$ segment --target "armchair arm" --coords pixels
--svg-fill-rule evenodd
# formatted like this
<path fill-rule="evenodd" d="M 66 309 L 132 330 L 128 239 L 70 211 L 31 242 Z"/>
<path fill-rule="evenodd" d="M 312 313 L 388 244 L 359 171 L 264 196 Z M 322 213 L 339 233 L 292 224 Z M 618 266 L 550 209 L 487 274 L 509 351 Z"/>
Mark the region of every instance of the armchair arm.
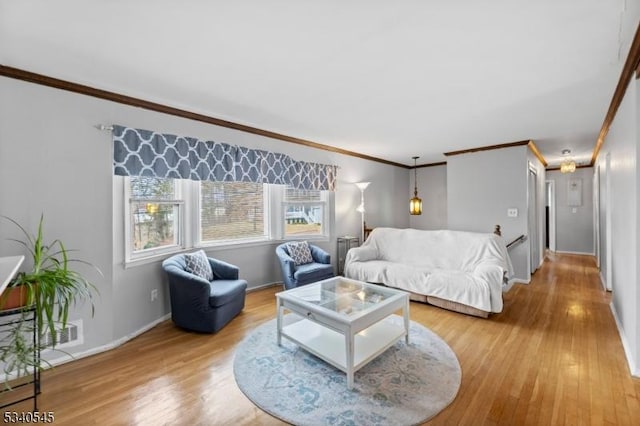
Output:
<path fill-rule="evenodd" d="M 281 264 L 286 276 L 293 277 L 295 270 L 295 263 L 293 259 L 283 250 L 278 250 L 278 258 Z"/>
<path fill-rule="evenodd" d="M 186 282 L 192 283 L 192 286 L 196 286 L 194 288 L 208 289 L 209 283 L 207 280 L 196 275 L 181 269 L 175 267 L 166 270 L 170 277 L 176 280 Z"/>
<path fill-rule="evenodd" d="M 290 288 L 295 287 L 295 280 L 294 276 L 295 270 L 295 265 L 294 261 L 285 249 L 285 244 L 280 244 L 276 249 L 276 253 L 279 265 L 282 271 L 283 279 L 284 284 L 286 289 Z"/>
<path fill-rule="evenodd" d="M 310 250 L 312 255 L 312 257 L 316 262 L 325 264 L 329 264 L 331 263 L 330 256 L 327 252 L 322 249 L 318 247 L 313 245 L 309 245 Z"/>
<path fill-rule="evenodd" d="M 193 310 L 204 312 L 210 310 L 209 304 L 209 300 L 211 288 L 210 284 L 206 279 L 202 278 L 176 267 L 171 267 L 166 269 L 169 280 L 170 286 L 175 295 L 172 295 L 172 310 L 182 309 Z"/>
<path fill-rule="evenodd" d="M 208 258 L 210 264 L 213 272 L 214 279 L 227 279 L 229 280 L 238 279 L 239 275 L 239 268 L 236 266 L 226 262 L 216 259 L 212 258 Z"/>

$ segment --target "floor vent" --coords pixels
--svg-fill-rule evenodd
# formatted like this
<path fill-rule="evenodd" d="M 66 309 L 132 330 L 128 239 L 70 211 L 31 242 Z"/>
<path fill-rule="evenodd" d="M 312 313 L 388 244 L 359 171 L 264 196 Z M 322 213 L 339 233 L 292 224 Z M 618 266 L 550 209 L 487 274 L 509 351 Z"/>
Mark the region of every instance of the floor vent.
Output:
<path fill-rule="evenodd" d="M 56 329 L 57 340 L 56 349 L 62 349 L 68 347 L 79 345 L 83 343 L 82 320 L 78 320 L 74 321 L 69 321 L 64 328 L 60 327 Z M 51 331 L 48 330 L 41 338 L 41 347 L 49 349 L 53 345 L 53 337 Z"/>

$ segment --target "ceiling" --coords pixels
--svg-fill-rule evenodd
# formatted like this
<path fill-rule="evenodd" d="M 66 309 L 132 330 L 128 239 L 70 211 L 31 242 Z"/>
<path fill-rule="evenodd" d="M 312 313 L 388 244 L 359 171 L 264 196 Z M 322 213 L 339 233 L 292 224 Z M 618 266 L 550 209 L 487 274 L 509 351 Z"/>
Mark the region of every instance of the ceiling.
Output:
<path fill-rule="evenodd" d="M 348 1 L 262 0 L 248 1 L 90 0 L 0 0 L 0 64 L 163 104 L 411 166 L 413 156 L 420 156 L 419 164 L 445 161 L 444 152 L 532 139 L 550 165 L 559 164 L 562 149 L 571 148 L 574 159 L 588 163 L 623 66 L 640 15 L 623 0 L 465 0 L 405 1 L 357 0 Z"/>

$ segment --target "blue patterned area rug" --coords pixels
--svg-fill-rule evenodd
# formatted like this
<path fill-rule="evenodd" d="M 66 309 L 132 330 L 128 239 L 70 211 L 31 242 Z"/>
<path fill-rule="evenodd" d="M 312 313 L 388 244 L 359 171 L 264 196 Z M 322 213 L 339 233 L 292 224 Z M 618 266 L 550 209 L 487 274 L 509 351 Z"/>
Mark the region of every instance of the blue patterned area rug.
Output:
<path fill-rule="evenodd" d="M 261 409 L 291 424 L 300 425 L 405 425 L 418 424 L 432 418 L 451 403 L 459 390 L 461 379 L 461 368 L 454 352 L 439 336 L 423 326 L 412 321 L 410 325 L 410 342 L 408 346 L 403 339 L 355 373 L 355 383 L 352 391 L 346 388 L 346 374 L 307 352 L 285 338 L 279 348 L 276 342 L 276 319 L 258 327 L 240 343 L 235 352 L 234 371 L 236 382 L 244 394 Z M 389 319 L 402 324 L 402 317 L 394 315 Z"/>

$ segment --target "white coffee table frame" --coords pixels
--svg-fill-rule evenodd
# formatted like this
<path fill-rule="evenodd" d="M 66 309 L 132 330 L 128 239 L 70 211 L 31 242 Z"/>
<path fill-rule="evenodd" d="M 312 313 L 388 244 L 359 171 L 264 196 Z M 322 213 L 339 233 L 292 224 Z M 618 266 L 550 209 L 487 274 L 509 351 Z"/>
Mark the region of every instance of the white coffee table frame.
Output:
<path fill-rule="evenodd" d="M 354 373 L 394 344 L 403 337 L 409 344 L 409 294 L 403 291 L 340 277 L 336 277 L 300 287 L 277 293 L 277 342 L 279 346 L 283 336 L 347 374 L 347 388 L 352 389 L 354 382 Z M 323 284 L 327 285 L 339 281 L 350 286 L 358 286 L 361 290 L 382 295 L 384 299 L 365 308 L 351 313 L 342 313 L 322 305 L 305 300 L 305 296 L 315 292 L 319 294 Z M 384 320 L 399 309 L 403 310 L 403 327 Z M 285 325 L 283 319 L 284 313 L 288 310 L 303 318 L 298 321 Z M 342 305 L 348 302 L 341 298 Z"/>

